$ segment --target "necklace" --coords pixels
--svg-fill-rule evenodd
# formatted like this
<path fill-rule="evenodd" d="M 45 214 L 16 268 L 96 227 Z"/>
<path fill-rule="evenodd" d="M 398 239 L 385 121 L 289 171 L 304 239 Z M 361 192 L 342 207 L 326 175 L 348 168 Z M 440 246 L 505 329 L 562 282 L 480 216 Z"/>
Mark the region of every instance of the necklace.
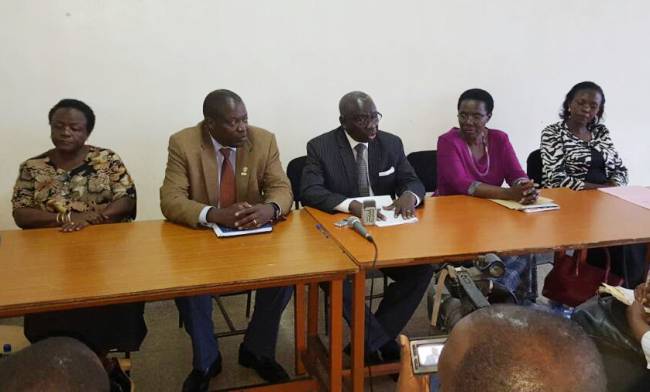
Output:
<path fill-rule="evenodd" d="M 478 167 L 474 157 L 473 157 L 471 149 L 470 150 L 469 144 L 466 143 L 469 155 L 473 165 L 477 173 L 482 177 L 486 176 L 489 171 L 490 167 L 490 159 L 488 147 L 486 138 L 484 138 L 483 145 L 484 143 L 485 154 L 487 158 L 487 166 L 485 170 L 486 171 L 481 172 Z"/>

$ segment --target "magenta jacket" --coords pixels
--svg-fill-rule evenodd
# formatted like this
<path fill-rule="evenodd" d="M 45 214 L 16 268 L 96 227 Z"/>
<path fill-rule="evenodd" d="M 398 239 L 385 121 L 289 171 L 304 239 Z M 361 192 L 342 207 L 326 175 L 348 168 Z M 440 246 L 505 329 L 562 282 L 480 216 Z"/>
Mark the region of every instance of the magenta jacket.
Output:
<path fill-rule="evenodd" d="M 450 195 L 467 194 L 471 184 L 476 181 L 495 186 L 501 186 L 505 180 L 510 186 L 518 179 L 528 177 L 522 169 L 506 133 L 495 129 L 488 129 L 488 154 L 484 155 L 477 163 L 473 158 L 466 143 L 459 134 L 460 130 L 456 126 L 438 138 L 437 149 L 437 195 Z M 488 168 L 488 156 L 489 154 L 489 171 Z"/>

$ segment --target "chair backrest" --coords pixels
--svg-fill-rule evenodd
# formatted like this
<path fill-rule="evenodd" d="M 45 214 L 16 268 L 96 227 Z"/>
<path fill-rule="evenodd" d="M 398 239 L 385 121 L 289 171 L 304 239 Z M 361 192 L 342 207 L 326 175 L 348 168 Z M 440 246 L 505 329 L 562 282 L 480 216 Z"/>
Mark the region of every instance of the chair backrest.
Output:
<path fill-rule="evenodd" d="M 413 152 L 407 155 L 407 158 L 419 178 L 424 185 L 426 192 L 435 192 L 437 185 L 437 167 L 436 150 L 425 150 L 421 151 Z"/>
<path fill-rule="evenodd" d="M 531 179 L 536 183 L 541 185 L 542 181 L 542 174 L 543 166 L 542 162 L 540 148 L 530 153 L 527 159 L 527 176 Z"/>
<path fill-rule="evenodd" d="M 305 156 L 301 156 L 291 160 L 287 167 L 287 175 L 291 183 L 292 191 L 293 192 L 295 208 L 298 209 L 300 208 L 301 198 L 300 190 L 301 184 L 301 180 L 303 169 L 305 165 L 307 157 Z"/>

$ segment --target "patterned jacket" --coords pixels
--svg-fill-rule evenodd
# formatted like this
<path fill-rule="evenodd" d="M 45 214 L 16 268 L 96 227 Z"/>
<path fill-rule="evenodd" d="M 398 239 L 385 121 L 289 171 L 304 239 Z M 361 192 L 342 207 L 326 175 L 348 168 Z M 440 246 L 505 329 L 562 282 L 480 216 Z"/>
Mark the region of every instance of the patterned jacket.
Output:
<path fill-rule="evenodd" d="M 592 141 L 586 142 L 576 137 L 568 128 L 563 121 L 548 126 L 542 131 L 541 140 L 541 154 L 543 166 L 542 181 L 542 186 L 549 188 L 566 187 L 576 190 L 584 189 L 584 181 L 591 163 L 591 147 L 602 154 L 605 162 L 605 174 L 608 180 L 619 186 L 627 184 L 628 180 L 627 170 L 617 152 L 610 138 L 608 129 L 602 124 L 598 124 L 592 127 Z"/>
<path fill-rule="evenodd" d="M 123 197 L 137 198 L 134 184 L 126 168 L 118 155 L 111 150 L 93 146 L 89 146 L 89 151 L 84 161 L 80 166 L 69 171 L 56 168 L 50 160 L 47 152 L 23 162 L 20 167 L 19 174 L 14 187 L 12 201 L 13 209 L 24 208 L 34 208 L 56 213 L 67 212 L 84 212 L 88 211 L 101 212 L 112 202 Z"/>

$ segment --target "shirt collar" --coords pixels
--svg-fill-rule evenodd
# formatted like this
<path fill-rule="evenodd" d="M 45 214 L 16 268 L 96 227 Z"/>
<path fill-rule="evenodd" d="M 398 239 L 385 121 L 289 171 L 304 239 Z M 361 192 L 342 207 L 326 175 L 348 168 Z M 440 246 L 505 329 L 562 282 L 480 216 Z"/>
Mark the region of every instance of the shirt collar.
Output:
<path fill-rule="evenodd" d="M 359 142 L 353 139 L 345 129 L 344 127 L 344 132 L 349 143 L 353 151 L 358 144 L 363 144 L 366 148 L 367 150 L 368 146 L 368 142 Z"/>
<path fill-rule="evenodd" d="M 226 146 L 221 145 L 215 138 L 210 135 L 211 140 L 216 152 L 218 153 L 222 148 L 226 148 L 230 149 L 235 152 L 236 152 L 236 147 L 232 147 Z"/>

